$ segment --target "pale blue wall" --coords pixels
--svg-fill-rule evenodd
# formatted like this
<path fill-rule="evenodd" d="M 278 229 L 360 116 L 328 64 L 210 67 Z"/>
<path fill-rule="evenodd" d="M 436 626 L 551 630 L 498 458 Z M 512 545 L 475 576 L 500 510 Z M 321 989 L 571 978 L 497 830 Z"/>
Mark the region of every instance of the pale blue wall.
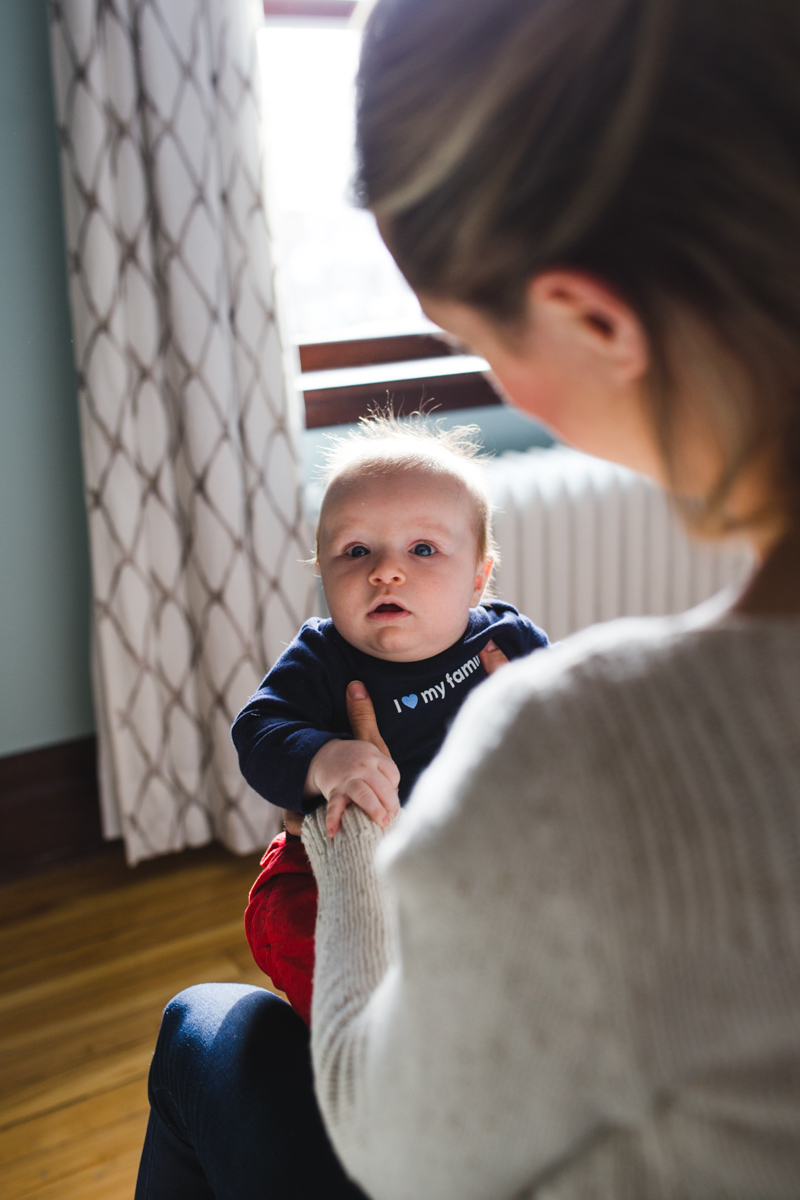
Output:
<path fill-rule="evenodd" d="M 89 675 L 89 568 L 85 514 L 83 503 L 76 398 L 66 286 L 57 151 L 50 72 L 46 0 L 0 0 L 0 755 L 79 737 L 94 730 Z"/>

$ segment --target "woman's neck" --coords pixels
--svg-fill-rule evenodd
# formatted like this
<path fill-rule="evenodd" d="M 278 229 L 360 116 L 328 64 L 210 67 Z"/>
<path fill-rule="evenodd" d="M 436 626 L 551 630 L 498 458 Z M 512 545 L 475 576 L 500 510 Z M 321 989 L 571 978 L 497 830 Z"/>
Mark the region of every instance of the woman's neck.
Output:
<path fill-rule="evenodd" d="M 800 615 L 800 528 L 795 527 L 777 541 L 764 556 L 762 562 L 734 607 L 733 611 L 744 615 L 759 616 Z"/>

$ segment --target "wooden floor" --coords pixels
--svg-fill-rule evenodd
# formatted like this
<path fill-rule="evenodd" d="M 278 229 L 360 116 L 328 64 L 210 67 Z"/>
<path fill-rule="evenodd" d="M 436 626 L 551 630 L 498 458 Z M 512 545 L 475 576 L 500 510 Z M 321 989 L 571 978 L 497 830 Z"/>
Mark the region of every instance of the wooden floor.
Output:
<path fill-rule="evenodd" d="M 131 1200 L 147 1115 L 146 1076 L 163 1006 L 174 993 L 198 981 L 221 980 L 270 984 L 253 964 L 243 933 L 242 916 L 249 886 L 257 873 L 257 856 L 239 859 L 214 846 L 129 870 L 117 851 L 0 887 L 0 1198 L 8 1200 Z"/>

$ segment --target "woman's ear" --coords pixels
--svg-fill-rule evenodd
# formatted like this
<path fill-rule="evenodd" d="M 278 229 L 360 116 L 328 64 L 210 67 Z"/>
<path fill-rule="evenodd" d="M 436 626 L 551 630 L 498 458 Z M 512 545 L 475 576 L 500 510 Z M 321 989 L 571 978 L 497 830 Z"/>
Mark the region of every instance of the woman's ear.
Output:
<path fill-rule="evenodd" d="M 488 555 L 479 567 L 476 576 L 474 590 L 471 602 L 471 607 L 474 607 L 479 601 L 487 585 L 492 569 L 494 559 Z"/>
<path fill-rule="evenodd" d="M 531 279 L 528 290 L 529 310 L 536 336 L 560 343 L 563 351 L 592 357 L 598 369 L 617 385 L 627 385 L 643 378 L 649 367 L 649 354 L 646 333 L 639 318 L 632 308 L 610 288 L 589 274 L 564 269 L 546 271 Z"/>

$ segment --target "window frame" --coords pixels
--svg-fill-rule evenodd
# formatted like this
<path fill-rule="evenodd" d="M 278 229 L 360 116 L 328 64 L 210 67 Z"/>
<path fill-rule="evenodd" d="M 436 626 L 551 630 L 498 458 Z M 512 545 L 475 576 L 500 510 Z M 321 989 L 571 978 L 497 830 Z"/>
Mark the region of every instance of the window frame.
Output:
<path fill-rule="evenodd" d="M 497 405 L 503 402 L 485 375 L 487 367 L 482 360 L 455 351 L 444 335 L 429 332 L 367 338 L 356 338 L 311 342 L 298 345 L 301 370 L 299 382 L 305 401 L 306 427 L 310 429 L 355 422 L 376 408 L 382 409 L 390 406 L 395 415 L 402 416 L 420 410 L 440 412 Z"/>
<path fill-rule="evenodd" d="M 307 429 L 355 422 L 370 411 L 391 407 L 396 416 L 407 415 L 422 408 L 438 412 L 498 405 L 503 402 L 484 373 L 487 367 L 477 359 L 457 352 L 444 336 L 433 331 L 399 333 L 372 337 L 345 336 L 298 343 L 300 374 L 298 382 L 304 398 Z M 358 0 L 262 0 L 265 20 L 346 23 L 358 7 Z M 452 360 L 452 370 L 448 370 L 448 360 Z M 376 370 L 365 373 L 367 366 Z"/>
<path fill-rule="evenodd" d="M 350 19 L 357 7 L 357 0 L 263 0 L 264 17 L 301 18 L 299 19 L 346 21 Z"/>

